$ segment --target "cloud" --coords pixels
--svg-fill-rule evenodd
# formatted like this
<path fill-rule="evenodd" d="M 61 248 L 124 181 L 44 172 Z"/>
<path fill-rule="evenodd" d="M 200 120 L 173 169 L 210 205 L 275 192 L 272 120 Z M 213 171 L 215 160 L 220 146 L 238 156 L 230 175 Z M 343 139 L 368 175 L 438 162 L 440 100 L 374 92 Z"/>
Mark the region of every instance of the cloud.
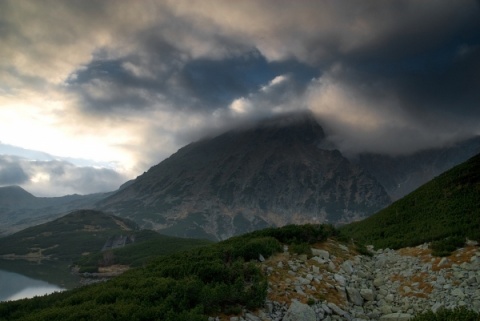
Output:
<path fill-rule="evenodd" d="M 316 112 L 335 143 L 344 151 L 355 152 L 364 150 L 401 153 L 444 143 L 480 132 L 480 78 L 480 7 L 475 0 L 443 1 L 429 0 L 357 1 L 290 1 L 284 0 L 206 1 L 76 1 L 61 2 L 46 0 L 24 1 L 7 0 L 0 2 L 0 138 L 6 143 L 65 157 L 82 158 L 114 164 L 108 168 L 131 178 L 162 160 L 183 145 L 242 123 L 282 112 L 309 108 Z M 69 191 L 70 178 L 81 171 L 63 164 L 64 174 L 56 176 L 43 162 L 32 175 L 23 162 L 21 168 L 30 180 L 35 176 L 40 186 L 55 179 Z M 97 177 L 116 181 L 115 175 L 93 171 Z M 22 180 L 19 170 L 16 174 L 2 179 L 9 181 Z"/>
<path fill-rule="evenodd" d="M 122 184 L 127 181 L 126 177 L 111 169 L 82 166 L 76 166 L 69 162 L 60 160 L 42 161 L 35 161 L 20 157 L 4 155 L 0 155 L 0 186 L 17 185 L 21 186 L 36 196 L 58 196 L 72 194 L 86 194 L 116 190 Z"/>
<path fill-rule="evenodd" d="M 7 157 L 5 158 L 0 158 L 0 185 L 18 185 L 27 182 L 29 178 L 20 165 L 12 160 L 11 158 Z"/>
<path fill-rule="evenodd" d="M 402 86 L 411 86 L 406 79 L 403 85 L 398 78 L 394 81 L 387 79 L 386 75 L 372 75 L 364 72 L 360 69 L 349 68 L 338 63 L 309 85 L 309 89 L 305 97 L 305 104 L 317 114 L 336 146 L 344 152 L 355 153 L 368 151 L 395 154 L 409 153 L 421 149 L 441 146 L 479 133 L 478 123 L 472 119 L 478 120 L 478 110 L 472 107 L 475 100 L 463 99 L 459 97 L 455 103 L 444 104 L 440 101 L 456 94 L 454 89 L 443 89 L 449 92 L 443 94 L 441 86 L 432 87 L 431 97 L 424 100 L 412 96 L 416 92 L 426 95 L 425 89 L 412 88 L 407 94 L 401 91 Z"/>

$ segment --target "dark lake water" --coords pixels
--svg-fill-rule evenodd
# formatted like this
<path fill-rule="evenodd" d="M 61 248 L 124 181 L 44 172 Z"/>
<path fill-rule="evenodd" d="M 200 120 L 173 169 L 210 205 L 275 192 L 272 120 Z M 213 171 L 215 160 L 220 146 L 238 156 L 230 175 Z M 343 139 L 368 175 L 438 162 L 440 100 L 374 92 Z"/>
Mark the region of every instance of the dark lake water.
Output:
<path fill-rule="evenodd" d="M 16 300 L 20 299 L 33 297 L 73 288 L 78 286 L 78 279 L 69 272 L 68 264 L 61 262 L 49 262 L 37 263 L 20 260 L 10 261 L 12 260 L 0 260 L 0 301 Z"/>

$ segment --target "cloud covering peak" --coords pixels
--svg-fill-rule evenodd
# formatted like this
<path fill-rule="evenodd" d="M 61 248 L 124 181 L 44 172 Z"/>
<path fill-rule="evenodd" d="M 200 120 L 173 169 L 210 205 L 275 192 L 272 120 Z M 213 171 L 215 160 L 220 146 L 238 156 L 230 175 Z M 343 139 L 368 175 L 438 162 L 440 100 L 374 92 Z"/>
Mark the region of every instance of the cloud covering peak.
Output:
<path fill-rule="evenodd" d="M 183 145 L 213 132 L 276 113 L 310 109 L 318 116 L 333 142 L 344 152 L 372 151 L 398 154 L 435 146 L 480 133 L 480 4 L 474 0 L 445 1 L 429 0 L 357 1 L 270 0 L 222 1 L 216 0 L 194 1 L 94 1 L 4 0 L 0 5 L 0 140 L 5 143 L 67 157 L 91 159 L 96 162 L 115 162 L 117 171 L 131 178 L 162 160 Z"/>

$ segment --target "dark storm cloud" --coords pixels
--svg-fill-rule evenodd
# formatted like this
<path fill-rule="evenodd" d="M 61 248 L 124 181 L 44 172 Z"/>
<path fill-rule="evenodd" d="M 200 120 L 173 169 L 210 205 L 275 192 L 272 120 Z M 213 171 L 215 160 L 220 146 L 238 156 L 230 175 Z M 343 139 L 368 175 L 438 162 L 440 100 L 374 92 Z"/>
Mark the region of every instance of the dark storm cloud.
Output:
<path fill-rule="evenodd" d="M 174 63 L 170 61 L 169 68 L 158 73 L 142 74 L 135 66 L 136 57 L 128 57 L 116 60 L 101 60 L 93 61 L 88 65 L 76 72 L 68 82 L 69 89 L 80 97 L 83 107 L 98 112 L 110 112 L 116 109 L 139 110 L 146 108 L 151 108 L 160 102 L 167 102 L 174 105 L 176 109 L 213 110 L 220 108 L 227 108 L 233 100 L 254 93 L 274 78 L 284 73 L 289 73 L 292 79 L 291 84 L 299 92 L 305 89 L 308 83 L 313 77 L 318 75 L 318 69 L 296 61 L 274 62 L 269 62 L 257 51 L 252 51 L 241 55 L 220 60 L 202 58 L 193 60 L 173 68 Z"/>
<path fill-rule="evenodd" d="M 183 145 L 204 135 L 279 112 L 308 108 L 316 112 L 336 143 L 345 150 L 365 150 L 398 153 L 445 143 L 480 132 L 479 85 L 480 7 L 478 1 L 470 0 L 313 1 L 303 0 L 186 1 L 182 0 L 148 1 L 4 1 L 0 4 L 0 106 L 38 106 L 35 115 L 49 124 L 61 125 L 77 136 L 98 134 L 98 141 L 105 139 L 105 146 L 122 148 L 126 159 L 145 170 Z M 58 104 L 45 115 L 41 113 L 52 103 Z M 28 117 L 30 109 L 20 109 Z M 123 132 L 127 138 L 117 139 Z"/>
<path fill-rule="evenodd" d="M 200 59 L 192 61 L 185 65 L 180 76 L 180 83 L 186 90 L 187 94 L 203 102 L 211 108 L 227 107 L 235 98 L 247 95 L 276 76 L 274 72 L 265 59 L 257 51 L 237 57 L 233 57 L 221 60 Z"/>
<path fill-rule="evenodd" d="M 160 91 L 161 82 L 153 81 L 149 79 L 140 79 L 126 70 L 121 64 L 127 61 L 115 60 L 98 60 L 92 62 L 71 76 L 67 83 L 69 91 L 77 94 L 80 100 L 81 107 L 85 110 L 89 112 L 111 113 L 117 109 L 124 109 L 141 110 L 151 105 L 152 94 L 156 90 Z"/>

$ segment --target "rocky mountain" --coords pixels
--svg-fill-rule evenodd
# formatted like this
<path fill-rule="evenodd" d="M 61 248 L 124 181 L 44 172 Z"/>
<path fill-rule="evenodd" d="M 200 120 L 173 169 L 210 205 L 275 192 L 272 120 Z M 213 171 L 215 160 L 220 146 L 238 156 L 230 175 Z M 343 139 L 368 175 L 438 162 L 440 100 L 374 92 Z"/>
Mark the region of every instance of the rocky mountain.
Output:
<path fill-rule="evenodd" d="M 346 157 L 327 143 L 328 139 L 312 115 L 305 113 L 286 115 L 234 130 L 212 138 L 202 140 L 188 145 L 138 178 L 124 183 L 117 192 L 86 195 L 73 195 L 52 198 L 36 197 L 17 186 L 0 187 L 0 236 L 9 234 L 27 227 L 49 221 L 76 209 L 89 208 L 104 209 L 135 220 L 142 226 L 162 231 L 171 235 L 219 239 L 270 225 L 279 226 L 284 224 L 312 222 L 347 223 L 370 215 L 390 203 L 389 199 L 397 200 L 443 172 L 480 152 L 480 136 L 441 148 L 421 151 L 408 155 L 393 156 L 377 154 L 363 154 Z"/>
<path fill-rule="evenodd" d="M 89 208 L 93 208 L 96 202 L 112 193 L 101 193 L 86 195 L 70 195 L 59 197 L 36 197 L 18 186 L 7 186 L 5 187 L 0 187 L 0 236 L 10 234 L 25 228 L 52 220 L 61 216 L 75 209 Z"/>
<path fill-rule="evenodd" d="M 189 144 L 139 177 L 133 182 L 111 196 L 99 202 L 99 208 L 123 217 L 131 218 L 141 225 L 172 235 L 224 239 L 233 235 L 268 226 L 280 226 L 290 223 L 320 222 L 343 223 L 364 218 L 389 204 L 390 200 L 383 187 L 369 174 L 343 156 L 338 150 L 327 150 L 321 148 L 325 135 L 321 127 L 310 113 L 290 114 L 262 121 L 254 126 L 232 130 L 216 137 Z"/>
<path fill-rule="evenodd" d="M 364 169 L 378 180 L 378 181 L 386 190 L 392 200 L 397 200 L 411 192 L 420 186 L 453 167 L 480 153 L 480 137 L 478 136 L 444 147 L 419 151 L 411 154 L 394 156 L 388 155 L 368 153 L 361 154 L 351 158 L 350 160 Z"/>

